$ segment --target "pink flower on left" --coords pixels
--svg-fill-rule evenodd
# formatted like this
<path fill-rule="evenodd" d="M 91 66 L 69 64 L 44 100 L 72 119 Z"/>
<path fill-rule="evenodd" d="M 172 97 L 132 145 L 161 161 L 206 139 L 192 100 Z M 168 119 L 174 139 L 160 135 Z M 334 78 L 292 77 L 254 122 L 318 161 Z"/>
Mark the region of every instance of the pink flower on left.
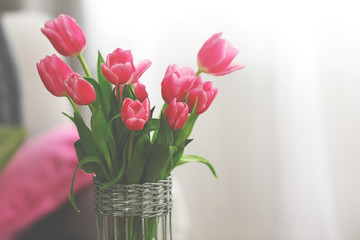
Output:
<path fill-rule="evenodd" d="M 46 56 L 45 59 L 40 60 L 40 62 L 36 64 L 39 75 L 43 83 L 48 91 L 54 95 L 59 97 L 62 96 L 66 96 L 67 94 L 65 89 L 64 82 L 69 75 L 73 72 L 71 68 L 64 62 L 54 54 L 51 56 Z"/>
<path fill-rule="evenodd" d="M 65 56 L 77 56 L 81 53 L 84 48 L 86 44 L 86 39 L 82 29 L 76 22 L 77 21 L 68 15 L 60 14 L 56 19 L 45 22 L 45 27 L 41 28 L 42 33 L 48 38 L 56 50 L 61 54 Z"/>
<path fill-rule="evenodd" d="M 96 94 L 94 89 L 92 85 L 84 79 L 83 80 L 82 76 L 77 73 L 73 72 L 67 78 L 64 83 L 66 91 L 76 104 L 81 105 L 88 105 L 93 102 L 96 98 Z"/>

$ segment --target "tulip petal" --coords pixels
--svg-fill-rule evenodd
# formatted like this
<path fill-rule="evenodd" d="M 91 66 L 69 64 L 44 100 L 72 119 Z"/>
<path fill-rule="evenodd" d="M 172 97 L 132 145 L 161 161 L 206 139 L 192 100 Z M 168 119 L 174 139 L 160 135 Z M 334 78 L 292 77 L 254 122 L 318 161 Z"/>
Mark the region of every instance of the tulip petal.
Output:
<path fill-rule="evenodd" d="M 107 66 L 102 63 L 101 62 L 101 66 L 102 72 L 105 78 L 110 82 L 115 85 L 121 84 L 120 83 L 118 79 L 117 75 L 114 74 Z"/>
<path fill-rule="evenodd" d="M 233 72 L 237 70 L 241 70 L 241 69 L 245 68 L 245 65 L 239 64 L 234 64 L 228 67 L 224 70 L 219 72 L 213 73 L 214 76 L 220 76 L 228 74 Z"/>
<path fill-rule="evenodd" d="M 136 68 L 135 72 L 131 75 L 131 77 L 128 82 L 125 83 L 127 84 L 131 84 L 137 81 L 146 70 L 150 67 L 151 63 L 151 61 L 146 59 L 141 61 L 140 61 L 136 67 Z"/>
<path fill-rule="evenodd" d="M 110 69 L 113 73 L 114 74 L 117 76 L 118 80 L 118 84 L 125 84 L 129 79 L 130 78 L 133 71 L 132 68 L 131 63 L 127 62 L 124 64 L 119 64 L 113 65 Z"/>
<path fill-rule="evenodd" d="M 129 130 L 137 131 L 142 130 L 146 122 L 144 119 L 132 118 L 131 118 L 126 121 L 126 125 Z"/>

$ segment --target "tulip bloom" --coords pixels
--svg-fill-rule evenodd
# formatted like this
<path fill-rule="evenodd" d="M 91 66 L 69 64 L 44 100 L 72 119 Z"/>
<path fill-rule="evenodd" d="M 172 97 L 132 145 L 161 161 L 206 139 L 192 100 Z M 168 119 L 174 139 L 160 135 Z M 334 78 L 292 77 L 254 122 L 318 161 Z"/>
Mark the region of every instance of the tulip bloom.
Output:
<path fill-rule="evenodd" d="M 149 68 L 151 64 L 151 60 L 144 60 L 140 61 L 136 67 L 134 66 L 133 62 L 133 58 L 132 54 L 130 50 L 123 50 L 118 48 L 111 53 L 107 55 L 106 64 L 101 64 L 102 71 L 105 78 L 114 85 L 125 84 L 129 85 L 137 81 L 144 72 Z"/>
<path fill-rule="evenodd" d="M 146 99 L 142 102 L 139 101 L 126 98 L 123 103 L 122 109 L 121 110 L 121 114 L 122 120 L 125 124 L 129 130 L 138 131 L 138 130 L 142 130 L 145 124 L 148 120 L 150 115 L 150 108 L 149 101 L 150 100 Z"/>
<path fill-rule="evenodd" d="M 165 115 L 168 121 L 170 126 L 175 130 L 176 130 L 182 127 L 185 123 L 188 117 L 189 111 L 188 105 L 186 103 L 182 102 L 176 102 L 176 99 L 174 98 L 167 107 L 164 112 Z"/>
<path fill-rule="evenodd" d="M 195 75 L 195 72 L 191 68 L 187 67 L 180 68 L 176 64 L 168 66 L 168 67 L 163 80 L 161 84 L 162 89 L 161 90 L 163 99 L 167 103 L 169 103 L 175 98 L 182 102 L 190 90 L 197 86 L 201 85 L 201 79 Z"/>
<path fill-rule="evenodd" d="M 239 70 L 246 66 L 239 64 L 232 64 L 233 60 L 238 53 L 238 51 L 236 48 L 232 47 L 230 42 L 226 40 L 221 38 L 222 33 L 216 33 L 211 38 L 206 41 L 198 53 L 197 57 L 199 70 L 202 72 L 212 74 L 218 76 L 228 74 L 234 71 Z"/>
<path fill-rule="evenodd" d="M 76 104 L 81 105 L 88 105 L 93 102 L 96 98 L 96 94 L 94 89 L 92 85 L 84 79 L 79 74 L 74 72 L 70 74 L 64 83 L 66 91 Z"/>
<path fill-rule="evenodd" d="M 65 56 L 78 56 L 82 51 L 86 44 L 86 39 L 84 34 L 81 28 L 76 22 L 77 21 L 68 15 L 60 14 L 56 19 L 45 22 L 45 27 L 41 29 L 42 33 L 48 38 L 56 50 L 61 54 Z"/>
<path fill-rule="evenodd" d="M 45 59 L 40 60 L 40 62 L 36 64 L 39 75 L 43 83 L 48 91 L 54 95 L 59 97 L 62 96 L 67 96 L 64 84 L 65 79 L 67 78 L 69 74 L 73 73 L 72 69 L 64 62 L 54 54 L 51 56 L 46 56 Z"/>
<path fill-rule="evenodd" d="M 218 92 L 218 88 L 212 87 L 212 82 L 208 81 L 208 82 L 203 83 L 202 87 L 194 89 L 190 91 L 187 99 L 187 103 L 190 109 L 190 113 L 193 109 L 197 98 L 197 103 L 196 114 L 200 114 L 205 112 L 209 107 L 216 96 Z"/>

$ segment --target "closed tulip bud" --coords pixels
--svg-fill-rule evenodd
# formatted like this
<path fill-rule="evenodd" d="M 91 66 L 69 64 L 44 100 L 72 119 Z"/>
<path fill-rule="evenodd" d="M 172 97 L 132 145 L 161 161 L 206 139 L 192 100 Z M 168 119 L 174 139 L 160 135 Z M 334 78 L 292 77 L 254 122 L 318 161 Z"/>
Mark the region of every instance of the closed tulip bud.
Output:
<path fill-rule="evenodd" d="M 228 74 L 234 71 L 239 70 L 246 66 L 239 64 L 233 64 L 232 62 L 235 57 L 238 53 L 238 50 L 232 46 L 230 42 L 226 40 L 221 38 L 222 33 L 216 33 L 211 38 L 206 41 L 198 53 L 197 57 L 199 70 L 202 72 L 212 74 L 218 76 Z"/>
<path fill-rule="evenodd" d="M 189 111 L 188 105 L 186 103 L 182 102 L 176 102 L 176 99 L 174 98 L 167 107 L 164 112 L 170 126 L 175 130 L 176 130 L 180 128 L 184 125 L 188 117 Z"/>
<path fill-rule="evenodd" d="M 72 72 L 64 82 L 66 91 L 76 104 L 81 105 L 88 105 L 93 102 L 96 98 L 96 94 L 94 89 L 92 85 L 84 79 L 79 74 L 74 72 L 73 74 Z"/>
<path fill-rule="evenodd" d="M 146 86 L 143 84 L 139 82 L 135 82 L 134 85 L 134 89 L 136 96 L 139 100 L 141 102 L 143 102 L 147 97 L 148 99 L 148 94 L 146 90 Z"/>
<path fill-rule="evenodd" d="M 146 99 L 142 102 L 138 100 L 134 100 L 127 98 L 123 101 L 123 105 L 121 109 L 121 114 L 122 120 L 125 124 L 129 130 L 136 131 L 142 130 L 145 124 L 148 120 L 150 115 L 150 108 L 149 101 L 150 100 Z"/>
<path fill-rule="evenodd" d="M 198 79 L 195 74 L 195 73 L 191 68 L 187 67 L 179 68 L 176 64 L 168 66 L 168 67 L 163 80 L 161 84 L 161 88 L 162 96 L 165 102 L 169 103 L 175 98 L 182 102 L 190 90 L 194 88 L 195 85 L 199 83 Z M 200 81 L 201 84 L 201 78 Z"/>
<path fill-rule="evenodd" d="M 136 67 L 134 66 L 133 62 L 133 58 L 132 54 L 130 50 L 123 50 L 118 48 L 111 53 L 107 55 L 106 64 L 101 63 L 101 68 L 104 76 L 108 81 L 115 85 L 124 84 L 128 85 L 133 83 L 137 81 L 144 72 L 149 68 L 151 64 L 151 60 L 144 60 L 140 61 Z"/>
<path fill-rule="evenodd" d="M 81 53 L 84 48 L 86 44 L 86 39 L 82 29 L 76 22 L 77 21 L 68 15 L 60 14 L 56 19 L 45 22 L 45 27 L 41 29 L 42 33 L 48 38 L 56 50 L 61 54 L 65 56 L 77 56 Z"/>
<path fill-rule="evenodd" d="M 46 56 L 45 59 L 40 60 L 40 62 L 36 64 L 39 75 L 43 83 L 48 91 L 54 95 L 59 97 L 62 96 L 67 96 L 64 84 L 65 79 L 67 78 L 69 74 L 73 73 L 72 69 L 64 62 L 54 54 L 51 56 Z"/>
<path fill-rule="evenodd" d="M 202 87 L 194 89 L 190 91 L 187 99 L 187 103 L 190 109 L 190 113 L 192 111 L 195 105 L 196 99 L 197 101 L 196 114 L 201 114 L 205 112 L 209 107 L 216 96 L 218 92 L 218 88 L 212 87 L 212 82 L 208 81 L 208 82 L 203 83 Z"/>

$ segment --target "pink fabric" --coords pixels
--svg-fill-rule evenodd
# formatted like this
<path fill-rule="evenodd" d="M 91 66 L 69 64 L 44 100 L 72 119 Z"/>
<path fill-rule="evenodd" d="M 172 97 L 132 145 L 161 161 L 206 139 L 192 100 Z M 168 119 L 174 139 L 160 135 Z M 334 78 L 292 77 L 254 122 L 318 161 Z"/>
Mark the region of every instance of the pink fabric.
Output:
<path fill-rule="evenodd" d="M 51 130 L 37 137 L 30 139 L 20 148 L 6 168 L 0 175 L 0 240 L 11 240 L 16 233 L 28 227 L 37 220 L 52 212 L 68 201 L 68 197 L 72 176 L 75 168 L 78 162 L 73 144 L 78 138 L 77 129 L 72 126 L 61 126 Z M 79 170 L 75 178 L 74 193 L 85 187 L 92 185 L 92 176 Z"/>

